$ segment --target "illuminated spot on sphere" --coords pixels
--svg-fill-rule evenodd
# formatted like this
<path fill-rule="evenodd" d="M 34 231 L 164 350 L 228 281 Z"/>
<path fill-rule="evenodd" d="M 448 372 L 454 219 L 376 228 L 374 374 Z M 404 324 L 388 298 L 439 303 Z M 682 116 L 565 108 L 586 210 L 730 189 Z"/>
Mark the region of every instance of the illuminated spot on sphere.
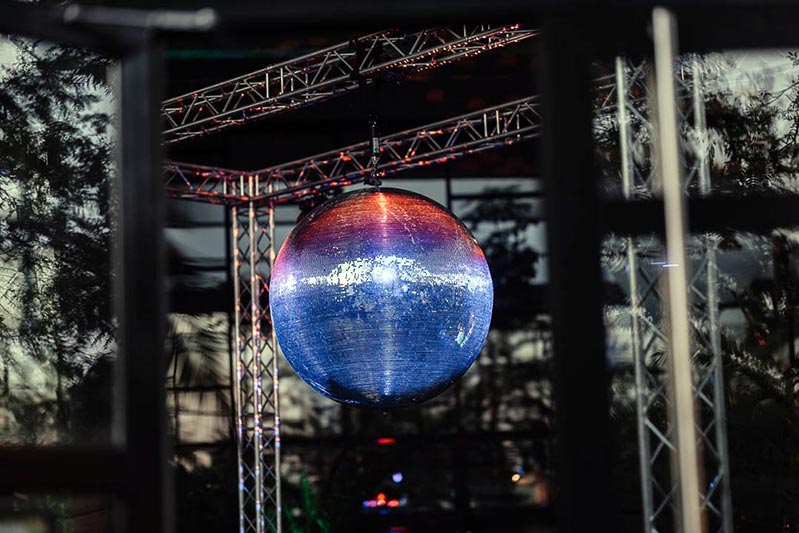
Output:
<path fill-rule="evenodd" d="M 343 194 L 320 206 L 302 219 L 288 236 L 276 259 L 271 277 L 269 301 L 277 339 L 286 358 L 300 377 L 314 389 L 333 400 L 353 405 L 383 408 L 413 405 L 437 396 L 466 371 L 480 352 L 488 333 L 493 301 L 493 287 L 484 254 L 466 227 L 444 207 L 418 194 L 391 188 L 369 188 Z"/>

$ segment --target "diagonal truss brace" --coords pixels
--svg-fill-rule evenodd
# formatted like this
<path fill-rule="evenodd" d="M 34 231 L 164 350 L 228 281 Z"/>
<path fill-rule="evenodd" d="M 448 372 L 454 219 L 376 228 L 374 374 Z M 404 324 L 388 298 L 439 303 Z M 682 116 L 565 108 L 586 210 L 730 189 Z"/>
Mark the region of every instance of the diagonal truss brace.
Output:
<path fill-rule="evenodd" d="M 670 401 L 665 385 L 663 355 L 667 339 L 659 322 L 652 314 L 658 312 L 663 296 L 660 292 L 660 279 L 666 264 L 660 259 L 661 251 L 633 238 L 626 238 L 625 243 L 630 292 L 630 309 L 636 390 L 641 486 L 645 532 L 654 533 L 670 528 L 677 516 L 678 483 L 667 475 L 670 455 L 677 449 L 673 433 L 664 419 Z M 723 384 L 716 256 L 717 239 L 708 235 L 695 238 L 692 245 L 699 259 L 688 285 L 692 300 L 689 311 L 696 346 L 693 358 L 694 403 L 703 415 L 697 419 L 698 446 L 703 450 L 706 477 L 701 502 L 713 531 L 733 533 Z M 649 147 L 641 146 L 652 143 L 652 125 L 645 110 L 648 90 L 645 65 L 630 65 L 622 58 L 617 58 L 615 95 L 618 105 L 615 109 L 619 127 L 622 189 L 626 199 L 655 194 L 658 186 Z M 689 157 L 686 179 L 686 192 L 694 191 L 703 196 L 711 191 L 701 67 L 695 57 L 684 74 L 676 77 L 681 97 L 693 105 L 681 107 L 684 150 Z"/>
<path fill-rule="evenodd" d="M 379 32 L 325 49 L 164 101 L 161 110 L 165 125 L 164 143 L 173 143 L 243 124 L 250 121 L 326 100 L 358 88 L 361 83 L 383 75 L 406 76 L 422 70 L 438 67 L 537 35 L 537 30 L 522 28 L 516 24 L 499 27 L 481 25 L 431 28 L 414 33 L 406 33 L 396 30 Z"/>
<path fill-rule="evenodd" d="M 170 162 L 164 166 L 166 189 L 173 198 L 196 200 L 229 205 L 252 203 L 259 206 L 275 202 L 280 203 L 298 199 L 326 188 L 344 186 L 364 180 L 371 171 L 369 164 L 371 149 L 367 141 L 350 146 L 277 166 L 253 171 L 241 171 Z M 534 96 L 380 138 L 381 161 L 378 169 L 383 174 L 452 160 L 466 155 L 532 138 L 538 135 L 541 122 L 537 97 Z M 241 186 L 245 177 L 256 177 L 254 189 L 248 189 Z"/>

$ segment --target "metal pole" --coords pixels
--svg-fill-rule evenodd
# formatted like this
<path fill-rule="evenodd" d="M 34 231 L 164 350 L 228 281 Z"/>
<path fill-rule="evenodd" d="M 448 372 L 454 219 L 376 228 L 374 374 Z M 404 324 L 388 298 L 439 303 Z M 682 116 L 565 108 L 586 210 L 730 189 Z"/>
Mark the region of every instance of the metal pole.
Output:
<path fill-rule="evenodd" d="M 633 195 L 633 172 L 630 147 L 629 119 L 627 107 L 627 93 L 628 89 L 625 60 L 621 57 L 616 57 L 615 65 L 616 75 L 617 112 L 619 127 L 622 182 L 624 198 L 628 200 L 632 199 Z"/>
<path fill-rule="evenodd" d="M 716 444 L 719 463 L 719 467 L 721 498 L 721 509 L 722 531 L 726 533 L 733 533 L 734 527 L 733 523 L 730 478 L 730 471 L 727 440 L 726 414 L 723 373 L 723 365 L 718 316 L 719 312 L 716 254 L 715 243 L 707 243 L 707 271 L 709 324 L 713 361 L 713 377 L 714 413 Z"/>
<path fill-rule="evenodd" d="M 275 222 L 273 205 L 259 206 L 251 202 L 232 207 L 235 299 L 236 357 L 235 401 L 237 425 L 237 456 L 239 471 L 239 533 L 282 533 L 280 485 L 280 422 L 278 404 L 278 362 L 276 356 L 276 341 L 265 299 L 268 295 L 268 279 L 274 259 L 273 247 Z M 241 175 L 237 181 L 226 182 L 224 191 L 250 198 L 260 186 L 257 175 Z"/>
<path fill-rule="evenodd" d="M 687 217 L 683 187 L 673 68 L 676 46 L 676 18 L 668 9 L 657 7 L 652 14 L 657 96 L 658 142 L 665 215 L 667 268 L 669 333 L 670 387 L 673 403 L 671 414 L 677 447 L 673 475 L 679 482 L 681 530 L 687 533 L 704 531 L 699 489 L 699 458 L 697 450 L 690 339 L 687 262 L 685 247 Z"/>
<path fill-rule="evenodd" d="M 276 510 L 275 521 L 275 529 L 277 533 L 282 533 L 281 459 L 280 411 L 279 406 L 279 367 L 278 346 L 271 316 L 271 311 L 267 311 L 269 322 L 270 331 L 268 348 L 271 353 L 272 361 L 272 399 L 271 406 L 273 410 L 273 450 L 274 501 Z M 270 203 L 268 207 L 268 263 L 270 276 L 273 267 L 276 255 L 274 234 L 275 230 L 275 212 L 274 205 Z M 269 193 L 273 192 L 273 184 L 269 184 L 268 189 Z M 268 291 L 268 278 L 264 278 L 264 282 Z"/>
<path fill-rule="evenodd" d="M 706 117 L 704 101 L 700 83 L 701 77 L 700 67 L 698 58 L 695 56 L 692 62 L 693 100 L 694 125 L 695 141 L 697 145 L 696 155 L 697 159 L 699 188 L 700 195 L 705 196 L 709 195 L 711 187 L 708 156 L 708 143 L 706 125 Z"/>
<path fill-rule="evenodd" d="M 262 378 L 263 372 L 261 355 L 260 296 L 258 281 L 258 235 L 259 231 L 255 205 L 249 201 L 248 206 L 249 258 L 249 268 L 251 331 L 251 343 L 252 351 L 251 366 L 254 390 L 253 401 L 253 432 L 254 478 L 256 529 L 257 533 L 263 533 L 264 529 L 263 500 L 263 475 L 261 455 L 263 449 L 261 415 L 263 405 L 262 390 Z M 250 175 L 248 179 L 250 195 L 255 190 L 254 175 Z"/>
<path fill-rule="evenodd" d="M 609 384 L 603 321 L 603 299 L 600 261 L 599 202 L 593 153 L 590 71 L 591 43 L 587 39 L 591 29 L 571 19 L 553 15 L 545 21 L 543 57 L 544 138 L 543 155 L 546 182 L 547 222 L 551 284 L 550 300 L 554 346 L 553 384 L 557 409 L 557 441 L 556 475 L 559 483 L 558 519 L 560 532 L 618 531 L 611 491 L 593 489 L 608 484 L 610 476 L 609 447 Z M 579 325 L 581 334 L 575 335 L 574 326 Z"/>
<path fill-rule="evenodd" d="M 646 354 L 642 348 L 639 318 L 642 312 L 640 305 L 638 285 L 638 264 L 633 238 L 627 236 L 626 240 L 632 336 L 632 353 L 635 376 L 637 425 L 640 477 L 642 496 L 642 508 L 644 531 L 650 531 L 654 529 L 651 456 L 649 434 L 646 424 L 648 419 L 648 397 L 646 373 Z M 616 57 L 616 68 L 617 113 L 619 126 L 621 169 L 624 199 L 633 199 L 633 187 L 634 181 L 630 143 L 629 119 L 627 107 L 627 93 L 628 89 L 625 60 L 621 57 Z"/>
<path fill-rule="evenodd" d="M 119 322 L 120 352 L 118 363 L 122 378 L 115 383 L 123 401 L 114 429 L 113 441 L 124 446 L 124 468 L 116 473 L 126 480 L 124 531 L 166 533 L 174 531 L 174 516 L 172 472 L 168 459 L 173 452 L 167 437 L 166 386 L 166 368 L 164 356 L 164 305 L 162 280 L 164 271 L 163 246 L 164 199 L 159 169 L 161 156 L 159 147 L 160 125 L 157 114 L 160 93 L 162 50 L 147 34 L 142 34 L 135 49 L 123 58 L 121 66 L 121 179 L 117 180 L 120 220 L 117 237 L 123 243 L 117 253 L 120 283 L 116 297 Z"/>
<path fill-rule="evenodd" d="M 245 514 L 246 508 L 244 459 L 243 455 L 244 437 L 244 422 L 242 410 L 242 392 L 241 385 L 243 377 L 243 340 L 241 334 L 241 318 L 242 303 L 240 287 L 240 278 L 241 250 L 239 246 L 240 235 L 239 212 L 238 206 L 232 206 L 231 211 L 232 253 L 234 258 L 233 273 L 235 336 L 235 364 L 236 368 L 234 382 L 234 404 L 236 420 L 236 437 L 238 476 L 239 526 L 240 533 L 245 533 Z M 224 182 L 224 192 L 228 192 L 228 183 Z"/>
<path fill-rule="evenodd" d="M 721 340 L 719 324 L 719 308 L 716 248 L 718 243 L 710 237 L 704 240 L 706 260 L 707 303 L 708 325 L 712 356 L 713 403 L 714 407 L 713 415 L 715 427 L 716 447 L 719 465 L 719 479 L 721 495 L 721 530 L 727 533 L 733 533 L 733 526 L 729 459 L 728 454 L 726 417 Z M 700 196 L 708 196 L 711 191 L 711 182 L 708 155 L 709 141 L 707 135 L 705 107 L 701 84 L 702 77 L 699 58 L 695 56 L 692 63 L 693 103 L 694 125 L 697 147 L 696 153 Z"/>

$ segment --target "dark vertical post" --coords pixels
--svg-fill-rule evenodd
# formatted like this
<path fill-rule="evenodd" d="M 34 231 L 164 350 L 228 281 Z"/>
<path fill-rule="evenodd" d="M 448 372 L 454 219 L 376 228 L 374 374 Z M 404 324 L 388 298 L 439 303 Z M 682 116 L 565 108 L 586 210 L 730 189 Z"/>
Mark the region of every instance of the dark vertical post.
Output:
<path fill-rule="evenodd" d="M 171 450 L 167 437 L 164 329 L 163 250 L 162 231 L 164 215 L 164 195 L 161 182 L 160 132 L 161 68 L 162 52 L 147 33 L 136 33 L 137 44 L 121 61 L 121 175 L 119 179 L 119 238 L 118 262 L 120 345 L 123 409 L 121 416 L 126 467 L 121 473 L 127 486 L 125 516 L 126 530 L 131 532 L 170 533 L 173 529 L 172 483 L 168 459 Z"/>
<path fill-rule="evenodd" d="M 586 17 L 568 19 L 555 16 L 545 20 L 543 38 L 543 160 L 546 182 L 551 311 L 553 316 L 554 363 L 554 384 L 556 408 L 556 435 L 555 480 L 557 485 L 559 532 L 616 531 L 611 504 L 609 453 L 609 393 L 602 312 L 603 295 L 599 256 L 600 239 L 597 183 L 593 166 L 591 90 L 588 26 L 579 26 Z"/>

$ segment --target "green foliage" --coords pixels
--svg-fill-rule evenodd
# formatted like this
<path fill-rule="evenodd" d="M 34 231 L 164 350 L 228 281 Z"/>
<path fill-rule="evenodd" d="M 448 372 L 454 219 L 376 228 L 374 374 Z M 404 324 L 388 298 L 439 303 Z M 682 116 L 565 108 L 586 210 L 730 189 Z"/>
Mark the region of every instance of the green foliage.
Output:
<path fill-rule="evenodd" d="M 105 76 L 108 60 L 91 53 L 20 39 L 12 41 L 17 53 L 16 62 L 0 67 L 0 260 L 7 278 L 0 299 L 0 330 L 6 395 L 12 394 L 7 381 L 20 350 L 56 375 L 56 426 L 64 440 L 68 438 L 70 421 L 67 387 L 76 384 L 95 360 L 113 349 L 114 324 L 111 311 L 111 289 L 110 241 L 113 228 L 113 207 L 110 196 L 113 140 L 109 131 L 111 116 L 103 107 L 109 96 Z M 26 414 L 18 410 L 14 413 L 18 422 L 25 422 Z"/>
<path fill-rule="evenodd" d="M 307 478 L 305 473 L 300 473 L 300 495 L 301 511 L 298 517 L 293 516 L 290 510 L 295 502 L 287 501 L 288 505 L 284 505 L 284 516 L 289 533 L 330 533 L 332 530 L 326 515 L 321 506 L 317 496 Z"/>

